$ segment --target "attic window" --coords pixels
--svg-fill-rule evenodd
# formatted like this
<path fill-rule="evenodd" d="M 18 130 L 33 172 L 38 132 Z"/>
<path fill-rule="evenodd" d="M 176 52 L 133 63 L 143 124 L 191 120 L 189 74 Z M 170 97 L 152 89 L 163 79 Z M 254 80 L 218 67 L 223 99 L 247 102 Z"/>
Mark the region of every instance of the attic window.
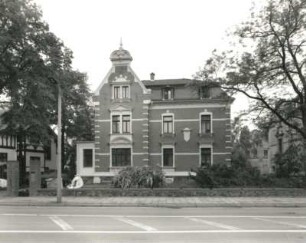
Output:
<path fill-rule="evenodd" d="M 130 97 L 130 86 L 126 85 L 115 85 L 117 86 L 113 86 L 113 99 L 129 99 Z"/>
<path fill-rule="evenodd" d="M 172 100 L 174 97 L 174 88 L 172 87 L 165 87 L 167 88 L 163 88 L 162 91 L 162 96 L 163 100 Z"/>
<path fill-rule="evenodd" d="M 199 88 L 199 95 L 201 99 L 210 98 L 210 89 L 208 87 L 204 86 L 203 86 Z"/>

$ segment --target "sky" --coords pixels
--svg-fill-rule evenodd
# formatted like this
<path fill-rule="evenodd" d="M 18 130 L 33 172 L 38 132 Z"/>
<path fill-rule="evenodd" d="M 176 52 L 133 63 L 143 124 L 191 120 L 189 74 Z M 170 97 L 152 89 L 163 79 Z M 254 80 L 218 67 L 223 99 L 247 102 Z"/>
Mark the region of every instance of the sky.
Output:
<path fill-rule="evenodd" d="M 121 38 L 122 38 L 123 48 L 129 51 L 133 58 L 131 66 L 141 80 L 149 79 L 149 73 L 154 72 L 156 79 L 181 78 L 191 78 L 210 56 L 211 52 L 215 49 L 221 50 L 226 49 L 229 41 L 226 34 L 228 30 L 246 19 L 249 15 L 253 0 L 33 0 L 41 7 L 43 14 L 43 19 L 49 24 L 50 28 L 74 53 L 73 67 L 78 70 L 87 73 L 89 86 L 93 92 L 99 85 L 111 67 L 111 63 L 109 59 L 111 52 L 119 48 Z M 234 114 L 247 107 L 248 101 L 238 96 L 232 107 Z"/>

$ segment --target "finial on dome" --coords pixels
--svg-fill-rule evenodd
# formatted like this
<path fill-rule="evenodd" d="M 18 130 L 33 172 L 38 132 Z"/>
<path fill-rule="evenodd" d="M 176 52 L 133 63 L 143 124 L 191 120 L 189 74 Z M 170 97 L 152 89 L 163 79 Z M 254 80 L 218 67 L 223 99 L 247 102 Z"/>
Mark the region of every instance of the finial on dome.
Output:
<path fill-rule="evenodd" d="M 120 38 L 120 45 L 119 49 L 112 52 L 110 56 L 110 59 L 113 63 L 114 61 L 119 62 L 126 61 L 131 62 L 133 59 L 129 52 L 127 50 L 123 49 L 122 38 Z"/>
<path fill-rule="evenodd" d="M 118 49 L 122 50 L 123 49 L 122 38 L 121 36 L 120 41 L 120 48 Z"/>

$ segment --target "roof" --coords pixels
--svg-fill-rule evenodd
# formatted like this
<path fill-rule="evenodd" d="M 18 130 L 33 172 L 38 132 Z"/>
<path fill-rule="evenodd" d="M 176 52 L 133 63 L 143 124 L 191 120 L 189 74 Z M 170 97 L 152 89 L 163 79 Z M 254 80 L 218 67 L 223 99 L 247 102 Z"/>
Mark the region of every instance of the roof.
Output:
<path fill-rule="evenodd" d="M 181 85 L 185 85 L 190 84 L 194 82 L 198 84 L 201 83 L 205 83 L 204 81 L 192 79 L 187 79 L 183 78 L 181 79 L 161 79 L 152 81 L 150 80 L 143 80 L 144 85 L 149 87 L 154 86 L 165 86 L 169 85 L 173 86 L 177 85 L 177 86 Z M 215 86 L 220 86 L 219 84 L 215 82 L 211 82 L 210 85 Z"/>
<path fill-rule="evenodd" d="M 122 48 L 122 44 L 119 49 L 112 52 L 110 56 L 110 60 L 113 61 L 123 61 L 125 60 L 132 61 L 133 59 L 130 53 L 126 50 Z"/>
<path fill-rule="evenodd" d="M 152 81 L 150 80 L 145 80 L 141 81 L 143 82 L 145 86 L 156 86 L 173 85 L 185 85 L 190 83 L 194 80 L 190 79 L 186 79 L 184 78 L 182 79 L 161 79 Z"/>

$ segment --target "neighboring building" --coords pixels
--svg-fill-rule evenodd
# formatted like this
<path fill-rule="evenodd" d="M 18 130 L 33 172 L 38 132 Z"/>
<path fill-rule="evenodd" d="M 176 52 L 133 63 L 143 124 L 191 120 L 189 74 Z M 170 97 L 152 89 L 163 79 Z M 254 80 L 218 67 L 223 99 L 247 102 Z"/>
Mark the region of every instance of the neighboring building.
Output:
<path fill-rule="evenodd" d="M 281 154 L 285 152 L 292 143 L 296 144 L 301 143 L 302 139 L 294 130 L 281 123 L 278 123 L 270 128 L 268 132 L 267 137 L 261 137 L 261 142 L 257 144 L 252 142 L 252 150 L 250 155 L 250 159 L 251 165 L 259 169 L 262 174 L 266 174 L 273 173 L 275 170 L 274 159 L 277 154 Z"/>
<path fill-rule="evenodd" d="M 115 175 L 122 168 L 128 166 L 161 166 L 168 176 L 187 176 L 191 169 L 196 169 L 206 163 L 213 164 L 230 162 L 232 146 L 231 135 L 230 108 L 232 100 L 219 86 L 215 84 L 209 88 L 201 88 L 200 92 L 195 92 L 194 88 L 188 86 L 194 80 L 186 79 L 174 79 L 156 80 L 152 72 L 150 80 L 141 81 L 132 69 L 130 65 L 132 58 L 129 52 L 121 47 L 111 54 L 112 67 L 94 94 L 95 116 L 95 142 L 77 142 L 77 173 L 83 176 L 96 177 L 99 182 L 99 177 Z"/>
<path fill-rule="evenodd" d="M 263 136 L 259 131 L 255 130 L 251 133 L 251 135 L 252 147 L 250 153 L 250 160 L 249 160 L 252 166 L 257 168 L 260 172 L 262 174 L 268 174 L 272 173 L 272 167 L 271 162 L 269 159 L 269 146 L 268 137 Z"/>
<path fill-rule="evenodd" d="M 26 156 L 26 170 L 29 171 L 30 161 L 35 160 L 39 160 L 41 164 L 41 171 L 52 170 L 56 170 L 56 145 L 54 139 L 51 139 L 49 146 L 43 146 L 40 144 L 36 145 L 28 143 L 27 144 L 25 156 Z M 0 135 L 0 178 L 6 178 L 7 161 L 16 161 L 18 156 L 18 147 L 17 140 L 16 136 L 8 135 Z M 0 119 L 0 130 L 4 129 L 4 125 L 2 124 Z M 5 109 L 0 109 L 0 117 L 3 113 Z"/>
<path fill-rule="evenodd" d="M 0 178 L 7 178 L 7 170 L 6 172 L 7 166 L 7 161 L 16 161 L 17 159 L 16 140 L 17 139 L 13 136 L 1 136 L 0 134 Z"/>

